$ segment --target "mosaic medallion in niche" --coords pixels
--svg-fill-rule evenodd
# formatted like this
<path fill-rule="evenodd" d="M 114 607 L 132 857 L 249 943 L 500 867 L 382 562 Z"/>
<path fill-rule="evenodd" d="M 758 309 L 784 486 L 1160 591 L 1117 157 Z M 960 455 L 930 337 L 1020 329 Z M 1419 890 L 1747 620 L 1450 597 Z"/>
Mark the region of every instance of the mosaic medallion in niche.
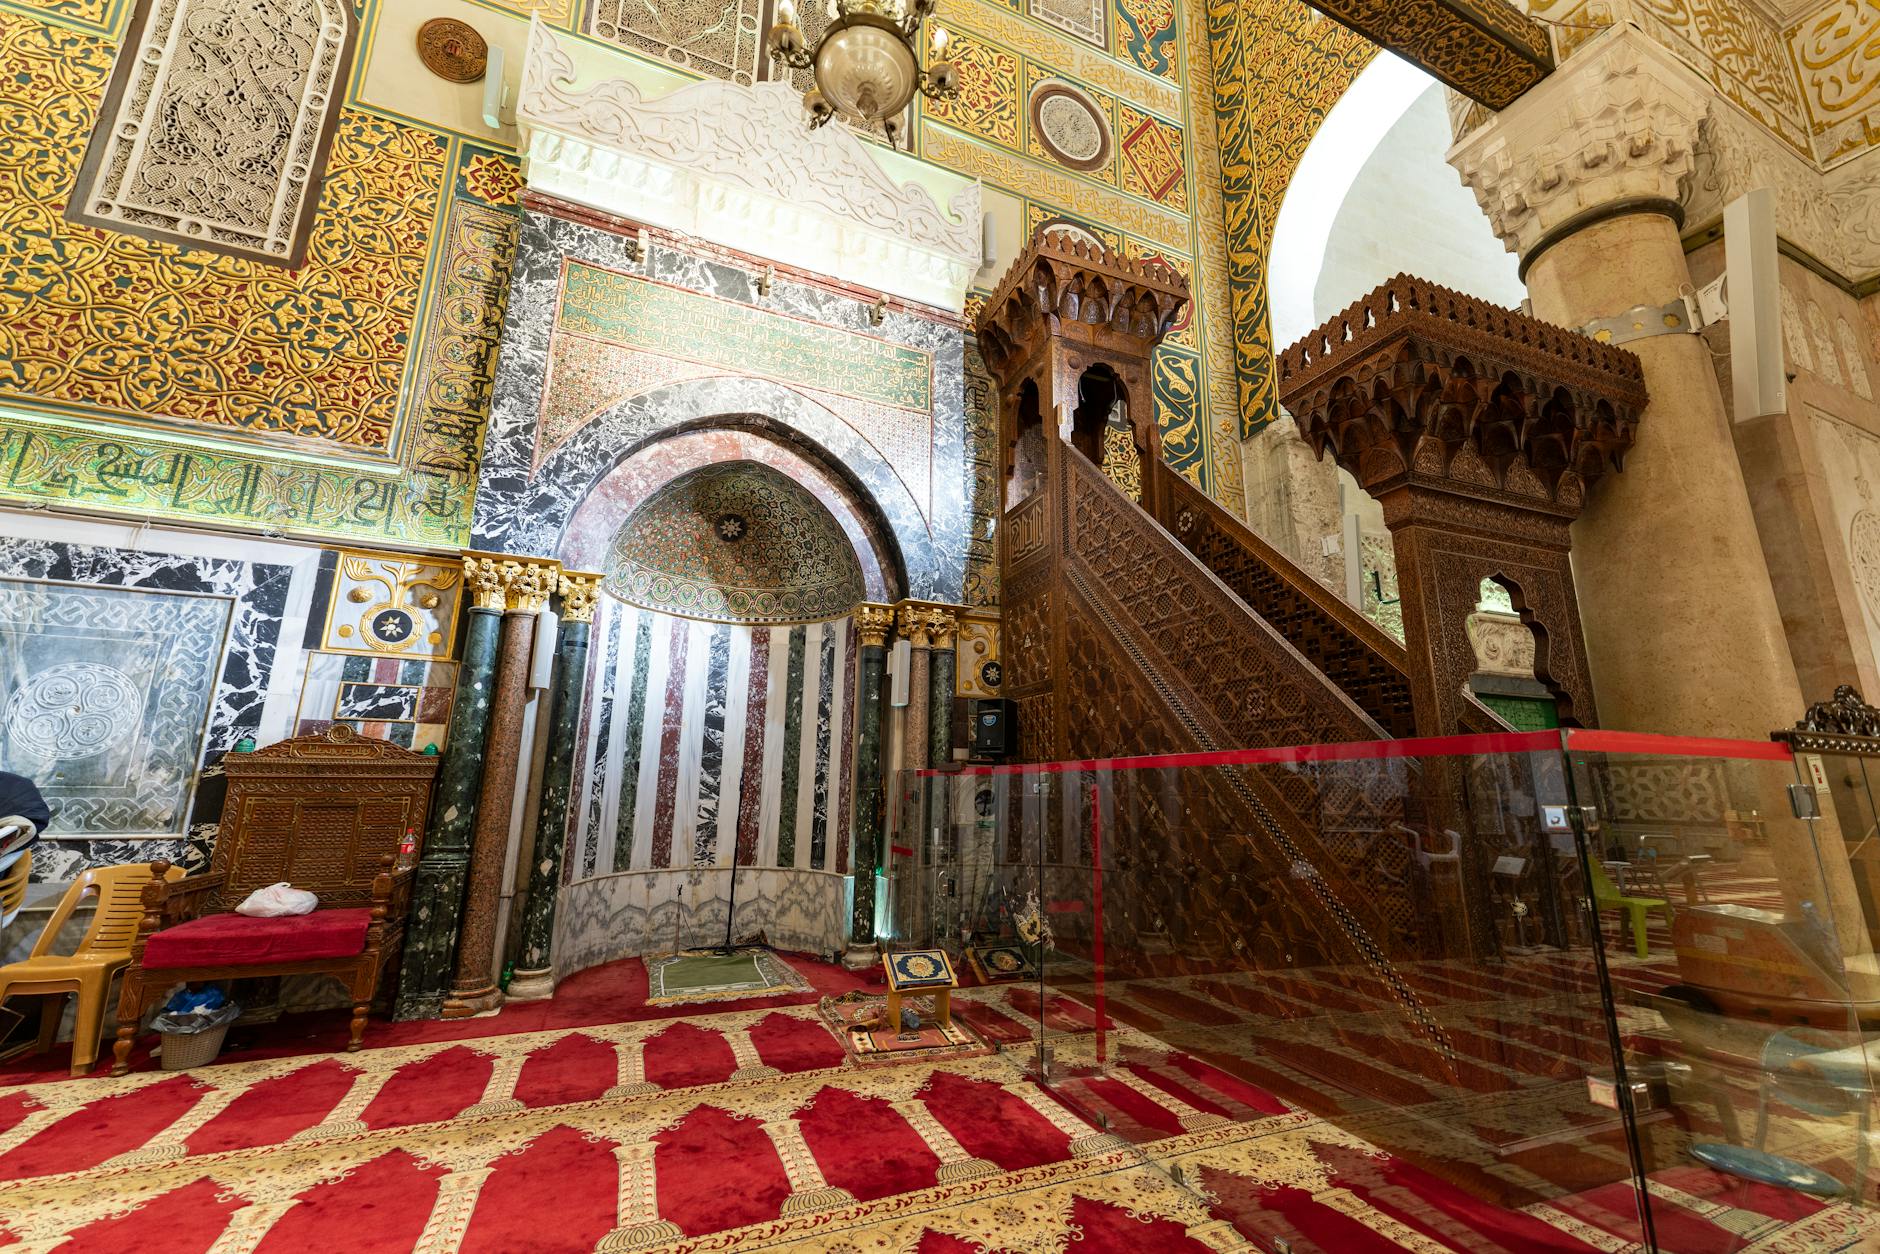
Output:
<path fill-rule="evenodd" d="M 820 621 L 847 616 L 865 596 L 861 568 L 838 523 L 811 492 L 769 467 L 745 460 L 704 466 L 675 477 L 636 508 L 612 539 L 605 563 L 605 588 L 626 602 L 651 610 L 709 621 L 768 624 Z"/>
<path fill-rule="evenodd" d="M 1044 150 L 1063 165 L 1081 171 L 1099 171 L 1108 164 L 1111 155 L 1112 143 L 1109 119 L 1101 106 L 1090 95 L 1063 81 L 1052 79 L 1038 84 L 1031 93 L 1029 111 L 1033 137 Z"/>
<path fill-rule="evenodd" d="M 586 33 L 634 52 L 659 58 L 691 71 L 748 85 L 754 82 L 758 71 L 760 0 L 676 0 L 671 4 L 642 0 L 593 0 Z"/>

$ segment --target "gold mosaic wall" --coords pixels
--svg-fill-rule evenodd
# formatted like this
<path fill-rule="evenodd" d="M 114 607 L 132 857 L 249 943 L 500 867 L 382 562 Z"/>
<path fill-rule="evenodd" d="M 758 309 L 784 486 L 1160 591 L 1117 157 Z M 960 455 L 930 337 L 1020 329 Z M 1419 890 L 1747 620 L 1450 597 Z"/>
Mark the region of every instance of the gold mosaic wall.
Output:
<path fill-rule="evenodd" d="M 1217 121 L 1221 147 L 1228 277 L 1232 308 L 1234 378 L 1243 437 L 1278 417 L 1267 289 L 1267 269 L 1273 229 L 1288 181 L 1329 110 L 1376 53 L 1376 46 L 1296 0 L 1208 0 L 1208 31 L 1217 72 Z"/>
<path fill-rule="evenodd" d="M 12 139 L 0 160 L 0 496 L 385 545 L 456 547 L 467 543 L 475 467 L 514 238 L 517 167 L 512 153 L 361 100 L 356 69 L 331 154 L 306 264 L 292 271 L 73 224 L 63 214 L 132 0 L 0 0 L 0 102 Z M 1265 232 L 1286 175 L 1327 106 L 1363 62 L 1360 43 L 1328 21 L 1308 30 L 1296 1 L 1116 0 L 943 0 L 939 17 L 955 34 L 967 93 L 957 102 L 923 102 L 912 141 L 918 153 L 1021 199 L 1026 228 L 1048 220 L 1076 223 L 1134 258 L 1157 258 L 1190 278 L 1197 300 L 1156 358 L 1153 398 L 1169 461 L 1231 508 L 1244 509 L 1237 439 L 1272 415 L 1264 289 Z M 475 0 L 495 12 L 538 15 L 564 30 L 600 39 L 598 20 L 622 21 L 588 0 Z M 368 47 L 385 0 L 360 0 L 360 42 Z"/>
<path fill-rule="evenodd" d="M 125 0 L 3 0 L 0 12 L 0 108 L 10 139 L 0 155 L 0 497 L 321 536 L 452 547 L 468 543 L 475 463 L 514 240 L 519 177 L 514 155 L 348 100 L 333 144 L 305 265 L 288 270 L 68 222 L 63 214 L 131 7 Z"/>

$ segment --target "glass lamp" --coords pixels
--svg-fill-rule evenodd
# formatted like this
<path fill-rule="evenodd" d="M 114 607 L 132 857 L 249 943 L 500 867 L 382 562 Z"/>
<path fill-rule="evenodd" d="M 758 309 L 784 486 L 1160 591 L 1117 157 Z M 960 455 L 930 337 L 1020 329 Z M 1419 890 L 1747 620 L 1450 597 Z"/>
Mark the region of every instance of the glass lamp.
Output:
<path fill-rule="evenodd" d="M 814 49 L 809 47 L 798 21 L 793 0 L 778 0 L 776 21 L 766 37 L 770 58 L 793 69 L 811 69 L 816 85 L 804 94 L 812 128 L 840 115 L 863 124 L 881 124 L 891 143 L 897 140 L 902 115 L 917 91 L 935 99 L 958 96 L 957 71 L 945 54 L 950 39 L 942 27 L 932 28 L 932 59 L 925 71 L 920 67 L 915 43 L 923 21 L 933 8 L 933 0 L 829 0 L 829 24 Z"/>

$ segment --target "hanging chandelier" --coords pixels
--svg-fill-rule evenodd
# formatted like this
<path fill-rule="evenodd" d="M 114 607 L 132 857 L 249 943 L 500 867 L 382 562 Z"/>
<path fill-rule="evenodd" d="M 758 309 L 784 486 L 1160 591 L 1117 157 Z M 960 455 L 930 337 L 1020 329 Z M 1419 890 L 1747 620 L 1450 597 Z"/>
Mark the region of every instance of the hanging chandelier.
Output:
<path fill-rule="evenodd" d="M 827 0 L 828 25 L 812 49 L 798 23 L 794 0 L 777 0 L 776 20 L 766 36 L 770 58 L 790 68 L 813 70 L 815 85 L 803 95 L 813 129 L 839 115 L 864 124 L 880 124 L 892 145 L 898 142 L 903 113 L 917 91 L 931 98 L 952 99 L 960 95 L 956 65 L 946 58 L 949 34 L 936 24 L 931 30 L 931 63 L 923 70 L 915 47 L 923 21 L 932 13 L 936 0 Z"/>

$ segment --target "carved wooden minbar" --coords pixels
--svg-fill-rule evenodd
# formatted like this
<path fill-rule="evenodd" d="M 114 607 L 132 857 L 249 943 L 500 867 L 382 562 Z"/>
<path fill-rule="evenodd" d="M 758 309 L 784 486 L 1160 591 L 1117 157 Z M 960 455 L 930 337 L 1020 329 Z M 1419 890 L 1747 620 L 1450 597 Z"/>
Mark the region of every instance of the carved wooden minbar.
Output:
<path fill-rule="evenodd" d="M 1504 585 L 1521 620 L 1535 633 L 1535 676 L 1555 695 L 1563 724 L 1592 725 L 1595 712 L 1570 564 L 1570 528 L 1600 477 L 1620 470 L 1648 396 L 1637 356 L 1520 313 L 1400 274 L 1285 351 L 1278 360 L 1280 398 L 1320 457 L 1330 455 L 1381 503 L 1394 541 L 1417 728 L 1422 735 L 1450 734 L 1462 728 L 1466 683 L 1477 664 L 1465 627 L 1485 577 Z"/>

